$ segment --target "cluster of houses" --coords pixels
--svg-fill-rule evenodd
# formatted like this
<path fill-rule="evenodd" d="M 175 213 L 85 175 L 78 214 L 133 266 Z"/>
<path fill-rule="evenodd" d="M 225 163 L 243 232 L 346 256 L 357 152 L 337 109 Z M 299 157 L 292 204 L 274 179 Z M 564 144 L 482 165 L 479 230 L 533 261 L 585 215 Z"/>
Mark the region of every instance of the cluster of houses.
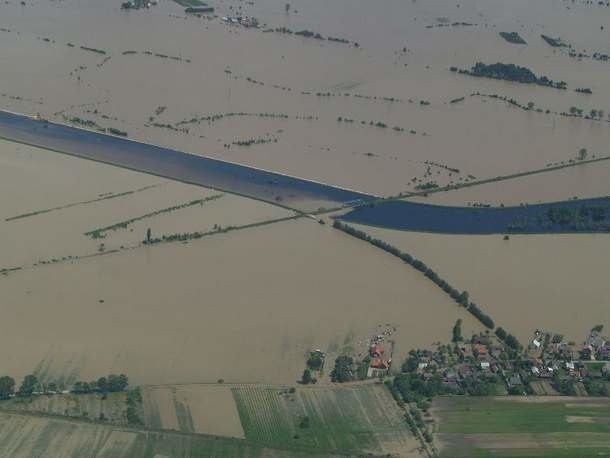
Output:
<path fill-rule="evenodd" d="M 124 2 L 121 5 L 121 9 L 134 9 L 149 8 L 158 4 L 157 0 L 132 0 Z"/>
<path fill-rule="evenodd" d="M 364 361 L 369 361 L 369 364 L 367 372 L 367 378 L 380 377 L 387 375 L 391 367 L 392 361 L 392 356 L 394 343 L 390 340 L 387 341 L 390 346 L 388 353 L 384 345 L 386 343 L 387 333 L 377 335 L 373 336 L 370 340 L 370 345 L 368 350 L 368 354 Z"/>
<path fill-rule="evenodd" d="M 259 28 L 259 22 L 256 18 L 252 17 L 244 16 L 228 17 L 224 16 L 220 18 L 224 22 L 231 24 L 240 25 L 246 28 Z"/>
<path fill-rule="evenodd" d="M 417 352 L 417 371 L 425 378 L 429 378 L 436 374 L 441 374 L 443 384 L 449 392 L 469 394 L 500 394 L 507 392 L 511 394 L 566 394 L 565 385 L 573 386 L 573 392 L 587 396 L 587 382 L 596 381 L 604 384 L 610 381 L 610 342 L 601 333 L 601 326 L 593 329 L 584 343 L 580 345 L 570 342 L 564 342 L 561 335 L 539 331 L 535 333 L 527 348 L 516 351 L 508 347 L 498 338 L 489 334 L 476 335 L 468 342 L 459 342 L 453 346 L 439 346 L 432 350 L 421 350 Z"/>

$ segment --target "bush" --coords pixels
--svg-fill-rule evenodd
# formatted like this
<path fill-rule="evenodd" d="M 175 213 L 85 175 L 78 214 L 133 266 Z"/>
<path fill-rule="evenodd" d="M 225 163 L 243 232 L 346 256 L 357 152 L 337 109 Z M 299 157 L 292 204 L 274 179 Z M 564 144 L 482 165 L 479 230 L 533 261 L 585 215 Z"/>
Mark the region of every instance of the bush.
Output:
<path fill-rule="evenodd" d="M 307 416 L 306 416 L 300 421 L 299 426 L 300 428 L 305 429 L 310 427 L 310 418 Z"/>
<path fill-rule="evenodd" d="M 14 394 L 15 381 L 12 377 L 6 376 L 2 376 L 4 377 L 0 377 L 0 400 L 5 400 L 10 398 L 10 396 Z"/>
<path fill-rule="evenodd" d="M 427 411 L 430 407 L 431 405 L 429 401 L 427 400 L 422 399 L 417 402 L 417 408 L 423 411 Z"/>
<path fill-rule="evenodd" d="M 311 383 L 312 381 L 312 377 L 311 372 L 309 369 L 305 369 L 302 376 L 301 381 L 302 384 L 306 385 Z"/>
<path fill-rule="evenodd" d="M 462 341 L 463 341 L 462 333 L 461 328 L 462 320 L 458 319 L 455 324 L 453 328 L 453 333 L 452 342 L 456 343 Z"/>
<path fill-rule="evenodd" d="M 335 366 L 331 373 L 331 380 L 334 382 L 342 383 L 350 381 L 354 379 L 354 376 L 352 368 L 354 363 L 353 358 L 346 356 L 338 356 L 335 361 Z"/>
<path fill-rule="evenodd" d="M 324 358 L 322 353 L 317 351 L 315 352 L 310 352 L 310 355 L 306 363 L 307 367 L 311 370 L 315 370 L 317 371 L 321 370 L 324 362 Z"/>
<path fill-rule="evenodd" d="M 522 347 L 518 340 L 512 334 L 508 334 L 502 327 L 498 327 L 495 332 L 496 336 L 501 340 L 509 347 L 514 350 L 520 351 Z"/>
<path fill-rule="evenodd" d="M 501 327 L 498 327 L 495 332 L 496 335 L 499 339 L 504 341 L 506 338 L 507 334 L 505 330 Z"/>
<path fill-rule="evenodd" d="M 427 443 L 432 443 L 433 441 L 433 437 L 431 433 L 427 430 L 426 429 L 423 433 L 424 438 Z"/>

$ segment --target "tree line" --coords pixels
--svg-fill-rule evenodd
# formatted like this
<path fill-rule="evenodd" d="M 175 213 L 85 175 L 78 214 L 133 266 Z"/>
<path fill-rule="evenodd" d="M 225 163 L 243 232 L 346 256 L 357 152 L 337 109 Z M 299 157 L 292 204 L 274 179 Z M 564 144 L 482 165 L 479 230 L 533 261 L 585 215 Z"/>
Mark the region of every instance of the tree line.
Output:
<path fill-rule="evenodd" d="M 492 318 L 486 314 L 474 303 L 470 301 L 468 291 L 461 292 L 439 276 L 434 270 L 427 266 L 424 262 L 397 248 L 380 239 L 373 238 L 367 234 L 337 220 L 334 221 L 333 227 L 346 233 L 369 243 L 399 258 L 409 265 L 421 272 L 432 281 L 447 294 L 458 304 L 465 308 L 486 327 L 494 330 L 495 324 Z"/>
<path fill-rule="evenodd" d="M 545 86 L 563 90 L 567 89 L 567 83 L 563 81 L 555 81 L 545 76 L 538 76 L 528 68 L 506 63 L 485 64 L 481 62 L 477 62 L 470 70 L 464 69 L 459 69 L 456 67 L 450 67 L 450 71 L 477 77 L 483 77 L 516 82 L 524 84 L 536 84 L 541 86 Z"/>
<path fill-rule="evenodd" d="M 57 383 L 51 382 L 44 384 L 40 382 L 34 373 L 25 376 L 19 388 L 15 391 L 16 383 L 12 377 L 8 376 L 0 376 L 0 400 L 7 400 L 14 396 L 21 397 L 28 397 L 37 394 L 56 394 L 61 390 Z M 111 374 L 106 377 L 101 377 L 96 380 L 89 382 L 79 381 L 75 382 L 70 392 L 74 394 L 99 393 L 122 392 L 128 387 L 128 377 L 124 374 Z"/>

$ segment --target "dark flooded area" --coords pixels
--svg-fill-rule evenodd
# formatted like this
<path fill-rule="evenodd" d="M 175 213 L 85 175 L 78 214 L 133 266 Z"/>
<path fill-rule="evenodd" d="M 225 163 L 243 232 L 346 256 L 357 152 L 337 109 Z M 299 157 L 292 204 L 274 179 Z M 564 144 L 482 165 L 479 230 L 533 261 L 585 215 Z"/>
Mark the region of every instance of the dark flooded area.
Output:
<path fill-rule="evenodd" d="M 23 115 L 0 111 L 0 137 L 80 157 L 180 181 L 235 193 L 244 196 L 284 205 L 300 208 L 300 204 L 306 207 L 308 201 L 337 204 L 359 199 L 368 200 L 372 196 L 315 182 L 192 154 L 112 136 L 44 121 L 38 121 Z M 316 208 L 302 208 L 310 211 Z"/>
<path fill-rule="evenodd" d="M 400 230 L 452 234 L 551 233 L 610 232 L 610 197 L 606 197 L 514 207 L 481 208 L 440 206 L 401 201 L 391 201 L 376 205 L 362 206 L 341 217 L 343 221 Z"/>

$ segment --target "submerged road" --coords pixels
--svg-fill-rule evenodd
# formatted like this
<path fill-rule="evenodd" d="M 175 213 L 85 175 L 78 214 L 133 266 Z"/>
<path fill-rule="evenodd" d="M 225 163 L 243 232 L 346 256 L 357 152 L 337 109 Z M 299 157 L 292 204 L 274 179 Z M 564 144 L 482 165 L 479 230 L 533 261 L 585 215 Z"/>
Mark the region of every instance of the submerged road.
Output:
<path fill-rule="evenodd" d="M 341 205 L 351 201 L 366 201 L 376 199 L 375 196 L 317 182 L 221 160 L 184 152 L 56 123 L 36 120 L 25 115 L 0 110 L 0 137 L 10 140 L 87 159 L 105 163 L 188 183 L 225 191 L 305 211 L 314 210 L 326 202 L 331 206 Z M 316 202 L 316 208 L 307 208 L 307 202 Z"/>

